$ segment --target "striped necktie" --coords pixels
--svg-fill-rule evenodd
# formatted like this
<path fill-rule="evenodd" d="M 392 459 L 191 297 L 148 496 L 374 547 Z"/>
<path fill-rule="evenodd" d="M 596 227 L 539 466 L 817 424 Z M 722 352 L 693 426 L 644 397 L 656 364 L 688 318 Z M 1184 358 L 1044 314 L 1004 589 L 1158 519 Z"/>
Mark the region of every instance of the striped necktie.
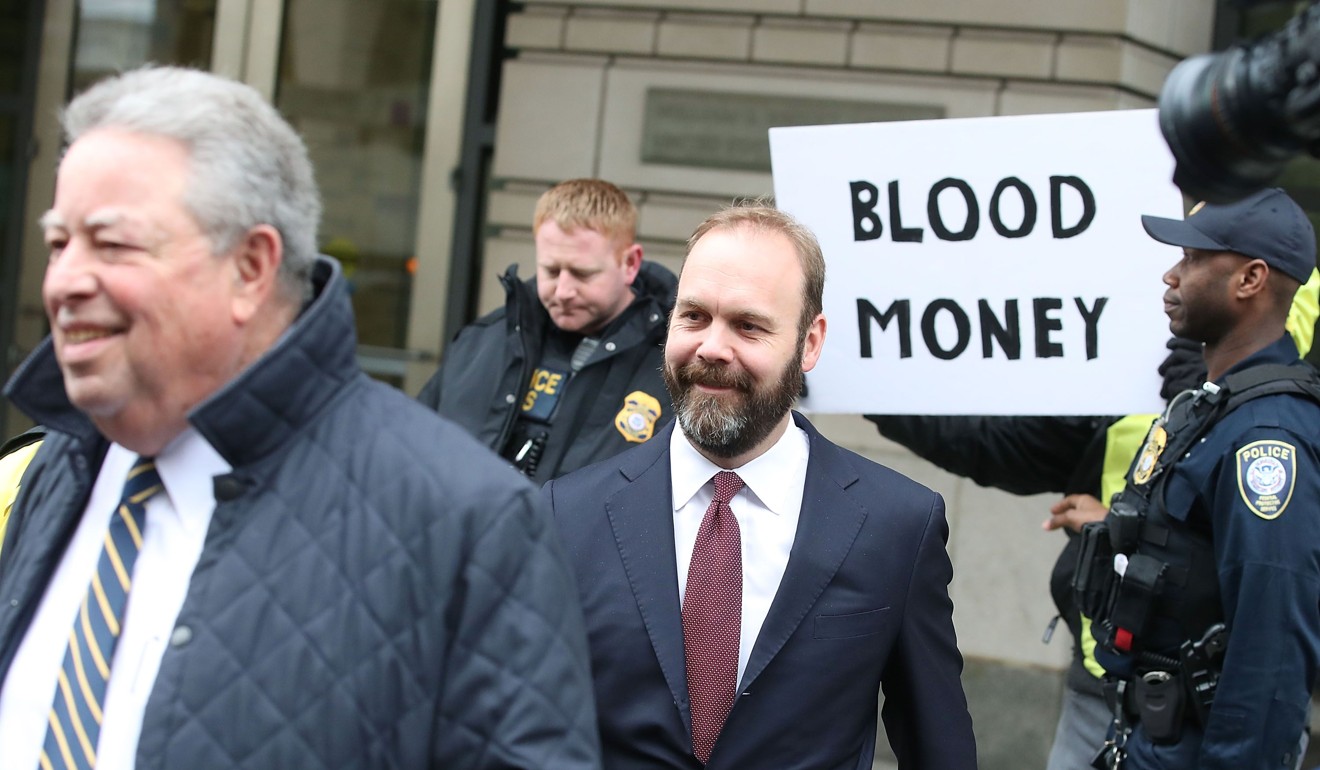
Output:
<path fill-rule="evenodd" d="M 95 573 L 73 624 L 59 677 L 40 761 L 41 770 L 95 767 L 103 704 L 116 642 L 120 634 L 135 561 L 142 544 L 146 500 L 164 488 L 151 458 L 139 458 L 129 473 L 119 505 L 112 516 Z"/>

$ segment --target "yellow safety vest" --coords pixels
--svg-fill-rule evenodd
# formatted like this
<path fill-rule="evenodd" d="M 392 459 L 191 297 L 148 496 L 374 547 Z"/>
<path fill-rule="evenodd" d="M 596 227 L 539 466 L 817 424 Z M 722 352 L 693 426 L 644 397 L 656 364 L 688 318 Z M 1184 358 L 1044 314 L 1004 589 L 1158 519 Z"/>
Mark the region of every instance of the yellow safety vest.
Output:
<path fill-rule="evenodd" d="M 29 464 L 42 442 L 36 441 L 0 458 L 0 548 L 2 548 L 5 532 L 13 504 L 18 494 L 23 476 Z"/>

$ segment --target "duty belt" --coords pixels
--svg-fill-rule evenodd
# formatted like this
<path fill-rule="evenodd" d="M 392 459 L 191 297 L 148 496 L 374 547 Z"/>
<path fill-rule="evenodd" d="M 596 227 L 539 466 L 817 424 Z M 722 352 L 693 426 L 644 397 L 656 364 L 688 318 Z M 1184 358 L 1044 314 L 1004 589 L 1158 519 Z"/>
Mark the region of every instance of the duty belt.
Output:
<path fill-rule="evenodd" d="M 1139 722 L 1152 742 L 1165 745 L 1179 742 L 1185 722 L 1190 718 L 1200 727 L 1205 728 L 1219 678 L 1219 664 L 1228 639 L 1226 625 L 1219 623 L 1213 626 L 1197 641 L 1187 641 L 1182 645 L 1177 659 L 1148 653 L 1142 653 L 1142 663 L 1167 664 L 1162 668 L 1140 668 L 1131 679 L 1105 678 L 1105 698 L 1114 716 L 1111 734 L 1093 760 L 1093 766 L 1099 770 L 1119 770 L 1126 754 L 1126 744 L 1135 724 Z"/>

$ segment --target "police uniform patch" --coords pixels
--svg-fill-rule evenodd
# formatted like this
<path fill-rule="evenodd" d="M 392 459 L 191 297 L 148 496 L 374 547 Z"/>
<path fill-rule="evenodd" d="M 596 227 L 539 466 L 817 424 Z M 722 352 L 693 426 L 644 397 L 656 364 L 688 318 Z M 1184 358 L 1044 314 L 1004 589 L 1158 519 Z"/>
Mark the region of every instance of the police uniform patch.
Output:
<path fill-rule="evenodd" d="M 571 376 L 571 371 L 548 366 L 537 367 L 532 375 L 521 406 L 522 417 L 539 422 L 546 423 L 551 422 L 555 408 Z"/>
<path fill-rule="evenodd" d="M 652 396 L 641 391 L 633 391 L 625 397 L 623 407 L 616 415 L 614 423 L 616 428 L 627 441 L 635 443 L 645 442 L 653 435 L 655 424 L 662 412 L 660 402 Z"/>
<path fill-rule="evenodd" d="M 1261 440 L 1247 444 L 1236 451 L 1236 460 L 1238 487 L 1243 500 L 1249 509 L 1260 518 L 1271 520 L 1282 514 L 1289 502 L 1295 485 L 1296 459 L 1296 448 L 1291 444 L 1276 440 Z"/>
<path fill-rule="evenodd" d="M 1132 473 L 1132 482 L 1138 486 L 1147 483 L 1150 479 L 1159 459 L 1167 444 L 1167 433 L 1161 422 L 1157 421 L 1153 424 Z"/>

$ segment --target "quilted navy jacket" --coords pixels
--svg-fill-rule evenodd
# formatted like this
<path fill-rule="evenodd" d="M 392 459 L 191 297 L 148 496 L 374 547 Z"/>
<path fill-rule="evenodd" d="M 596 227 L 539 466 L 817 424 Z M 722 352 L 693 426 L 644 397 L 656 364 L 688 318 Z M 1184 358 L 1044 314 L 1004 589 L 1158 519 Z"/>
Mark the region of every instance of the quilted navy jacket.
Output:
<path fill-rule="evenodd" d="M 461 430 L 400 393 L 363 375 L 356 364 L 353 316 L 337 266 L 323 259 L 315 270 L 318 297 L 270 352 L 192 412 L 190 421 L 234 468 L 214 481 L 217 508 L 146 711 L 137 756 L 137 768 L 596 768 L 599 764 L 588 660 L 575 589 L 550 523 L 535 490 Z M 85 503 L 107 444 L 67 401 L 48 340 L 22 367 L 6 389 L 12 400 L 51 430 L 16 504 L 0 562 L 0 677 L 7 669 Z"/>

